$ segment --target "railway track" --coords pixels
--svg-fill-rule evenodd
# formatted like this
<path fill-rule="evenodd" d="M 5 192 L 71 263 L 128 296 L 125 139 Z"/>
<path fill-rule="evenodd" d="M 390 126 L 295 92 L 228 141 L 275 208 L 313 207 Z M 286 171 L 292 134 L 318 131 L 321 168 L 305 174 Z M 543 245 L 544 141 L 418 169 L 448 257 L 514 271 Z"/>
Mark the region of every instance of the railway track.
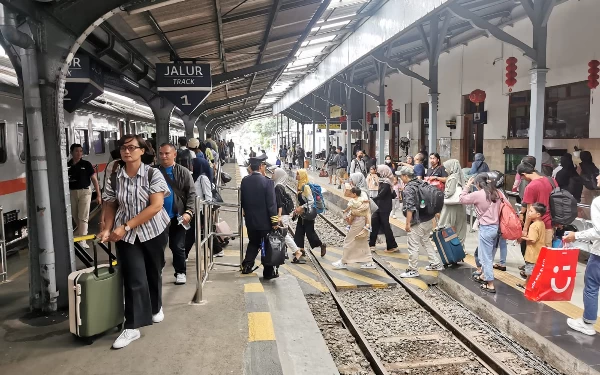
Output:
<path fill-rule="evenodd" d="M 338 313 L 345 327 L 352 336 L 368 364 L 364 363 L 360 366 L 342 366 L 344 374 L 448 374 L 492 374 L 509 375 L 532 374 L 557 375 L 561 373 L 544 362 L 501 332 L 474 314 L 437 287 L 431 287 L 427 293 L 414 288 L 397 275 L 398 271 L 375 254 L 373 261 L 402 287 L 400 288 L 376 289 L 363 289 L 337 293 L 332 280 L 319 260 L 310 252 L 306 252 L 328 290 L 334 304 L 320 301 L 318 309 L 320 317 Z M 346 232 L 332 218 L 320 213 L 315 227 L 319 234 L 327 233 L 329 239 L 335 232 L 342 242 Z M 330 346 L 338 346 L 339 339 L 327 340 Z M 287 186 L 295 196 L 296 188 Z M 326 318 L 328 325 L 332 319 Z M 333 358 L 341 356 L 337 352 Z"/>

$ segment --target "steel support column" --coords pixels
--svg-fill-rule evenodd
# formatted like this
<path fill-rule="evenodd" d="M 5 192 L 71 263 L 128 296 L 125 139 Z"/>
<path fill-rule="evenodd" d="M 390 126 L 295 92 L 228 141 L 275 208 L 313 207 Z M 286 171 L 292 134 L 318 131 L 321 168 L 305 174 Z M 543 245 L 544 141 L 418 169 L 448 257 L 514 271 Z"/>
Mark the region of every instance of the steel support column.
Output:
<path fill-rule="evenodd" d="M 157 147 L 164 143 L 169 143 L 169 132 L 170 120 L 172 113 L 174 109 L 174 105 L 165 99 L 160 97 L 154 97 L 153 99 L 147 102 L 153 113 L 155 118 L 156 128 L 156 143 Z"/>
<path fill-rule="evenodd" d="M 330 144 L 330 121 L 329 117 L 326 117 L 325 120 L 326 130 L 325 128 L 326 134 L 326 159 L 328 159 L 330 152 L 331 147 Z"/>
<path fill-rule="evenodd" d="M 305 134 L 305 130 L 304 125 L 305 127 L 304 121 L 301 125 L 301 133 L 300 144 L 303 150 L 307 149 L 306 148 L 304 143 Z"/>
<path fill-rule="evenodd" d="M 297 120 L 296 123 L 296 147 L 300 144 L 299 140 L 300 136 L 300 124 Z"/>
<path fill-rule="evenodd" d="M 378 138 L 377 157 L 377 164 L 383 164 L 385 157 L 385 148 L 384 150 L 385 142 L 385 126 L 386 106 L 380 104 L 378 107 L 378 113 L 379 111 L 377 134 Z"/>
<path fill-rule="evenodd" d="M 182 120 L 184 123 L 185 131 L 185 135 L 188 140 L 192 138 L 194 138 L 194 128 L 199 117 L 195 116 L 184 115 L 183 117 L 182 115 Z"/>
<path fill-rule="evenodd" d="M 317 170 L 316 165 L 316 130 L 315 113 L 314 108 L 312 114 L 312 159 L 311 157 L 312 170 L 315 171 Z M 313 95 L 313 108 L 316 106 L 315 105 L 315 98 Z"/>
<path fill-rule="evenodd" d="M 291 146 L 290 137 L 290 118 L 286 116 L 287 120 L 287 140 L 288 150 Z"/>
<path fill-rule="evenodd" d="M 206 138 L 206 127 L 207 125 L 204 119 L 201 118 L 200 117 L 196 123 L 196 126 L 198 130 L 199 133 L 198 138 L 199 140 L 204 141 Z"/>
<path fill-rule="evenodd" d="M 536 157 L 536 168 L 541 171 L 542 149 L 544 134 L 544 116 L 545 98 L 546 78 L 548 69 L 534 69 L 536 68 L 530 70 L 531 86 L 530 119 L 529 134 L 529 155 Z"/>

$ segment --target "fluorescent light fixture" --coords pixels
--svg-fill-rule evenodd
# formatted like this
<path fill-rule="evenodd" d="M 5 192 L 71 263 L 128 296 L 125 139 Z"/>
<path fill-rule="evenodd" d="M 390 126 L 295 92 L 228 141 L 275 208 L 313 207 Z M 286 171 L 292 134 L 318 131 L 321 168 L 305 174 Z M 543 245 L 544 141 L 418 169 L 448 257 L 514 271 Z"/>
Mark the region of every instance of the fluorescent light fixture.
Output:
<path fill-rule="evenodd" d="M 336 35 L 331 35 L 319 38 L 314 39 L 310 41 L 310 46 L 317 45 L 317 44 L 326 43 L 331 41 L 337 37 L 337 33 Z"/>
<path fill-rule="evenodd" d="M 134 14 L 138 14 L 147 11 L 174 4 L 182 2 L 187 0 L 155 0 L 152 4 L 144 6 L 137 8 L 131 8 L 128 10 L 128 14 L 132 15 Z"/>
<path fill-rule="evenodd" d="M 323 30 L 334 28 L 339 28 L 347 25 L 350 21 L 348 20 L 344 21 L 342 21 L 334 23 L 327 25 L 321 26 L 320 29 Z"/>
<path fill-rule="evenodd" d="M 137 88 L 139 88 L 139 84 L 136 82 L 130 79 L 126 76 L 122 76 L 123 81 L 124 81 L 129 84 Z"/>
<path fill-rule="evenodd" d="M 327 8 L 327 9 L 331 9 L 349 6 L 365 3 L 371 1 L 369 0 L 332 0 Z"/>

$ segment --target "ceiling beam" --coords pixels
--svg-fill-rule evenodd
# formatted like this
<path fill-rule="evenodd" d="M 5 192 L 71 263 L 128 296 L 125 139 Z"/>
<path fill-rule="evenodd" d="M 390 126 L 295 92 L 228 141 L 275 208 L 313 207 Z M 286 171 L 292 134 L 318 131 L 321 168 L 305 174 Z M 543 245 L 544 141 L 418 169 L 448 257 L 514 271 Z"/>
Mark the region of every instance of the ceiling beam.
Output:
<path fill-rule="evenodd" d="M 223 70 L 226 74 L 228 71 L 225 49 L 224 45 L 223 26 L 223 22 L 221 12 L 221 7 L 220 0 L 214 0 L 214 4 L 216 16 L 217 24 L 217 33 L 219 40 L 219 57 L 223 66 Z M 228 87 L 226 84 L 225 88 L 227 98 L 229 95 L 228 91 Z"/>
<path fill-rule="evenodd" d="M 170 51 L 172 57 L 179 59 L 179 56 L 172 44 L 168 38 L 165 34 L 158 22 L 152 14 L 151 11 L 146 11 L 145 14 L 147 18 L 149 23 L 153 29 L 163 42 Z"/>
<path fill-rule="evenodd" d="M 251 18 L 257 17 L 261 17 L 269 15 L 271 11 L 271 6 L 247 12 L 224 16 L 222 21 L 225 23 L 238 21 L 245 20 Z M 309 0 L 307 1 L 301 1 L 285 4 L 281 6 L 281 11 L 293 10 L 295 8 L 313 5 L 319 4 L 322 2 L 319 0 Z"/>
<path fill-rule="evenodd" d="M 285 58 L 281 59 L 275 60 L 269 62 L 229 72 L 216 75 L 212 77 L 213 87 L 218 85 L 227 83 L 238 78 L 243 78 L 252 74 L 261 72 L 273 69 L 279 68 L 288 64 L 292 60 L 289 58 Z"/>
<path fill-rule="evenodd" d="M 230 105 L 241 102 L 247 99 L 265 94 L 266 90 L 262 90 L 246 94 L 233 97 L 219 101 L 209 102 L 198 107 L 198 109 L 194 112 L 200 115 L 210 110 Z"/>

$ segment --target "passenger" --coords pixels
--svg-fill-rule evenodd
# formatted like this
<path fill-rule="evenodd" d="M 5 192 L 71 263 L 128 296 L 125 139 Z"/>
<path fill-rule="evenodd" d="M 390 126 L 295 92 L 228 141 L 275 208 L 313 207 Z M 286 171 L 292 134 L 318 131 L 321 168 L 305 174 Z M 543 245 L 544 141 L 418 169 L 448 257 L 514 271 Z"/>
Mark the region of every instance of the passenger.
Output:
<path fill-rule="evenodd" d="M 592 245 L 589 249 L 590 257 L 587 263 L 584 279 L 583 301 L 584 307 L 583 317 L 578 319 L 567 319 L 567 323 L 572 329 L 591 336 L 596 334 L 594 326 L 597 320 L 598 312 L 598 298 L 600 286 L 600 198 L 596 197 L 591 204 L 591 219 L 593 224 L 592 228 L 579 232 L 571 232 L 562 238 L 565 243 L 571 243 L 576 240 L 587 241 L 593 241 Z M 596 179 L 596 186 L 600 187 L 600 175 Z"/>
<path fill-rule="evenodd" d="M 474 157 L 474 161 L 472 164 L 471 171 L 470 169 L 469 175 L 475 175 L 479 173 L 489 172 L 490 170 L 488 165 L 485 161 L 485 156 L 481 153 L 476 153 Z"/>
<path fill-rule="evenodd" d="M 290 172 L 293 168 L 294 154 L 293 148 L 290 147 L 287 152 L 286 160 L 289 167 Z"/>
<path fill-rule="evenodd" d="M 346 168 L 343 164 L 347 165 L 346 157 L 342 151 L 342 147 L 338 145 L 337 150 L 337 152 L 338 156 L 336 174 L 338 185 L 338 189 L 341 189 L 341 185 L 345 182 L 346 175 L 347 173 Z"/>
<path fill-rule="evenodd" d="M 465 207 L 461 205 L 458 199 L 452 199 L 456 198 L 456 194 L 460 195 L 466 184 L 459 161 L 455 159 L 446 160 L 443 165 L 448 175 L 445 186 L 444 195 L 445 201 L 438 222 L 438 227 L 453 227 L 460 241 L 464 247 L 467 234 L 467 217 Z"/>
<path fill-rule="evenodd" d="M 583 180 L 577 172 L 577 170 L 573 162 L 571 153 L 567 153 L 561 157 L 561 168 L 556 174 L 556 181 L 558 185 L 563 189 L 569 191 L 577 201 L 578 203 L 581 202 L 581 197 L 583 190 Z"/>
<path fill-rule="evenodd" d="M 594 182 L 600 171 L 596 166 L 593 161 L 591 153 L 588 151 L 581 151 L 580 155 L 581 161 L 579 165 L 578 171 L 583 180 L 584 188 L 582 195 L 582 204 L 591 204 L 592 200 L 597 196 L 599 192 L 597 188 L 594 184 Z"/>
<path fill-rule="evenodd" d="M 351 226 L 344 240 L 342 258 L 331 265 L 337 269 L 347 269 L 347 264 L 358 263 L 363 263 L 360 268 L 367 269 L 377 268 L 372 261 L 372 255 L 368 245 L 368 239 L 370 228 L 370 218 L 371 214 L 369 206 L 369 200 L 362 195 L 362 191 L 357 187 L 351 187 L 350 184 L 346 184 L 345 195 L 349 197 L 348 209 L 347 223 Z"/>
<path fill-rule="evenodd" d="M 98 236 L 101 242 L 116 241 L 118 263 L 123 274 L 125 310 L 125 328 L 113 344 L 114 349 L 123 348 L 141 336 L 138 328 L 160 322 L 164 319 L 162 304 L 162 269 L 164 265 L 164 251 L 168 240 L 167 231 L 169 217 L 163 206 L 164 198 L 172 194 L 162 174 L 149 166 L 142 163 L 141 158 L 147 147 L 140 135 L 125 135 L 119 142 L 120 151 L 124 166 L 117 169 L 114 188 L 112 183 L 107 184 L 103 195 L 105 212 L 105 228 Z"/>
<path fill-rule="evenodd" d="M 304 237 L 307 237 L 311 248 L 321 247 L 321 257 L 324 257 L 326 253 L 326 245 L 322 243 L 314 229 L 314 225 L 317 214 L 313 194 L 308 184 L 309 182 L 307 171 L 304 169 L 299 169 L 296 174 L 297 185 L 298 189 L 298 205 L 294 212 L 294 216 L 298 218 L 294 240 L 298 248 L 291 263 L 300 263 L 305 262 Z"/>
<path fill-rule="evenodd" d="M 402 195 L 403 203 L 403 213 L 406 218 L 406 223 L 405 230 L 407 234 L 408 249 L 409 253 L 408 268 L 400 276 L 404 278 L 410 278 L 419 277 L 418 266 L 418 262 L 419 252 L 422 247 L 425 250 L 428 256 L 430 264 L 426 266 L 426 270 L 443 270 L 439 256 L 430 239 L 429 234 L 433 217 L 420 209 L 421 201 L 419 190 L 419 186 L 425 183 L 417 178 L 414 173 L 414 169 L 409 166 L 402 166 L 397 174 L 405 185 Z"/>
<path fill-rule="evenodd" d="M 423 160 L 424 160 L 423 156 L 420 152 L 414 158 L 414 173 L 415 177 L 421 180 L 423 180 L 425 176 L 425 168 L 423 164 Z"/>
<path fill-rule="evenodd" d="M 542 167 L 541 165 L 542 170 L 542 174 L 545 176 L 552 176 L 552 173 L 554 169 L 557 165 L 555 160 L 554 159 L 548 152 L 546 147 L 542 145 Z"/>
<path fill-rule="evenodd" d="M 230 158 L 234 158 L 234 149 L 235 145 L 232 139 L 230 139 L 227 145 L 229 150 L 229 156 Z"/>
<path fill-rule="evenodd" d="M 373 165 L 370 169 L 369 174 L 366 178 L 366 179 L 368 190 L 369 197 L 373 198 L 377 196 L 379 188 L 379 177 L 377 173 L 377 167 Z"/>
<path fill-rule="evenodd" d="M 301 145 L 298 145 L 296 149 L 296 151 L 298 162 L 298 167 L 300 168 L 304 168 L 305 152 Z"/>
<path fill-rule="evenodd" d="M 522 203 L 521 215 L 525 215 L 527 212 L 527 205 L 538 202 L 543 204 L 547 207 L 550 207 L 549 203 L 550 195 L 553 189 L 552 185 L 549 181 L 551 178 L 556 186 L 557 182 L 550 177 L 541 176 L 532 166 L 526 163 L 522 163 L 517 166 L 517 173 L 524 179 L 529 182 L 525 189 L 523 196 Z M 552 240 L 554 235 L 553 230 L 550 212 L 548 209 L 541 219 L 544 221 L 546 230 L 546 237 L 545 235 L 546 246 L 551 246 Z M 528 230 L 532 220 L 528 215 L 525 218 L 523 232 L 523 236 L 527 236 Z"/>
<path fill-rule="evenodd" d="M 192 176 L 187 168 L 175 163 L 177 152 L 175 146 L 169 143 L 165 143 L 160 146 L 159 154 L 160 162 L 159 169 L 166 181 L 171 191 L 170 195 L 164 199 L 164 207 L 171 220 L 169 231 L 169 246 L 173 255 L 173 265 L 175 272 L 175 285 L 182 285 L 186 283 L 186 253 L 185 248 L 186 230 L 185 226 L 189 225 L 194 214 L 196 193 Z"/>
<path fill-rule="evenodd" d="M 386 154 L 384 162 L 391 170 L 393 175 L 395 173 L 396 169 L 396 165 L 392 160 L 391 156 Z"/>
<path fill-rule="evenodd" d="M 438 153 L 432 153 L 429 158 L 430 166 L 427 171 L 426 177 L 430 181 L 439 181 L 445 183 L 448 175 L 446 171 L 441 163 L 440 157 Z"/>
<path fill-rule="evenodd" d="M 290 233 L 289 228 L 292 211 L 289 211 L 284 202 L 289 202 L 293 205 L 293 201 L 286 190 L 288 178 L 287 172 L 281 168 L 276 168 L 273 175 L 273 179 L 275 184 L 275 194 L 278 212 L 279 220 L 281 227 L 285 229 L 286 233 L 285 240 L 287 247 L 291 250 L 292 254 L 296 254 L 298 252 L 298 248 L 295 243 L 293 238 Z"/>
<path fill-rule="evenodd" d="M 120 164 L 121 158 L 119 149 L 118 148 L 114 150 L 113 149 L 110 153 L 111 157 L 111 160 L 107 165 L 105 169 L 104 178 L 102 186 L 102 191 L 104 190 L 111 174 L 115 172 L 117 168 Z"/>
<path fill-rule="evenodd" d="M 546 234 L 545 225 L 542 216 L 546 213 L 547 209 L 544 204 L 535 202 L 528 207 L 528 215 L 533 221 L 529 228 L 528 235 L 521 238 L 521 240 L 527 243 L 525 258 L 525 267 L 524 271 L 521 271 L 521 276 L 526 279 L 525 284 L 526 285 L 530 278 L 534 267 L 538 259 L 541 249 L 545 246 L 546 240 L 545 238 Z M 525 289 L 525 285 L 519 284 L 517 286 Z"/>
<path fill-rule="evenodd" d="M 97 195 L 96 200 L 98 205 L 102 205 L 102 197 L 95 169 L 89 161 L 83 159 L 83 147 L 79 144 L 75 143 L 70 146 L 70 150 L 72 157 L 68 162 L 68 170 L 71 210 L 73 219 L 76 225 L 76 229 L 74 232 L 74 237 L 84 236 L 88 234 L 88 225 L 92 192 L 89 186 L 93 183 Z M 78 243 L 85 249 L 90 248 L 85 240 Z"/>
<path fill-rule="evenodd" d="M 208 133 L 206 135 L 206 141 L 204 141 L 210 144 L 206 146 L 209 147 L 216 152 L 218 152 L 218 146 L 216 142 L 212 138 L 212 134 Z"/>
<path fill-rule="evenodd" d="M 244 177 L 241 182 L 240 191 L 241 208 L 248 234 L 248 244 L 246 250 L 246 254 L 242 263 L 242 274 L 249 274 L 255 271 L 253 267 L 260 247 L 263 241 L 268 241 L 267 236 L 272 229 L 277 229 L 279 220 L 275 195 L 274 181 L 261 175 L 260 170 L 266 168 L 266 158 L 262 157 L 250 158 L 250 167 L 253 173 Z M 263 271 L 263 278 L 268 280 L 279 276 L 274 267 L 265 265 Z"/>
<path fill-rule="evenodd" d="M 183 166 L 189 170 L 193 172 L 193 161 L 196 157 L 196 154 L 187 148 L 187 137 L 179 137 L 178 142 L 179 146 L 176 150 L 176 157 L 175 162 L 179 165 Z"/>
<path fill-rule="evenodd" d="M 377 167 L 377 171 L 380 178 L 378 185 L 378 195 L 372 198 L 378 208 L 372 215 L 371 223 L 372 227 L 372 231 L 370 235 L 369 245 L 372 251 L 374 251 L 377 236 L 380 230 L 381 229 L 385 235 L 387 248 L 386 252 L 390 253 L 398 251 L 398 247 L 393 234 L 389 221 L 392 208 L 392 200 L 394 197 L 394 193 L 391 187 L 391 181 L 392 173 L 389 167 L 383 164 Z"/>
<path fill-rule="evenodd" d="M 479 226 L 479 232 L 478 255 L 482 265 L 482 273 L 474 272 L 473 279 L 482 284 L 481 289 L 490 293 L 496 293 L 493 282 L 494 278 L 493 269 L 493 253 L 499 234 L 500 194 L 496 188 L 494 180 L 489 180 L 487 173 L 480 173 L 476 177 L 469 179 L 462 192 L 459 199 L 462 205 L 466 205 L 473 204 L 477 214 Z M 470 192 L 473 184 L 478 190 L 474 192 Z"/>
<path fill-rule="evenodd" d="M 329 184 L 332 184 L 337 185 L 337 177 L 336 172 L 339 156 L 336 151 L 336 147 L 331 147 L 327 162 L 327 169 L 329 176 Z"/>
<path fill-rule="evenodd" d="M 400 162 L 398 163 L 399 165 L 397 169 L 399 170 L 401 166 L 414 166 L 414 159 L 412 156 L 408 155 L 407 157 L 406 155 L 406 162 Z"/>
<path fill-rule="evenodd" d="M 364 156 L 364 155 L 361 150 L 358 150 L 355 155 L 357 156 L 352 160 L 352 161 L 350 165 L 349 174 L 359 172 L 363 174 L 365 177 L 367 174 L 367 170 L 365 165 L 365 161 L 363 160 Z"/>
<path fill-rule="evenodd" d="M 397 219 L 396 212 L 399 207 L 400 209 L 401 203 L 401 192 L 402 192 L 404 188 L 404 184 L 402 182 L 397 176 L 393 176 L 392 179 L 392 189 L 395 195 L 395 196 L 392 201 L 392 210 L 391 214 L 393 219 Z"/>

